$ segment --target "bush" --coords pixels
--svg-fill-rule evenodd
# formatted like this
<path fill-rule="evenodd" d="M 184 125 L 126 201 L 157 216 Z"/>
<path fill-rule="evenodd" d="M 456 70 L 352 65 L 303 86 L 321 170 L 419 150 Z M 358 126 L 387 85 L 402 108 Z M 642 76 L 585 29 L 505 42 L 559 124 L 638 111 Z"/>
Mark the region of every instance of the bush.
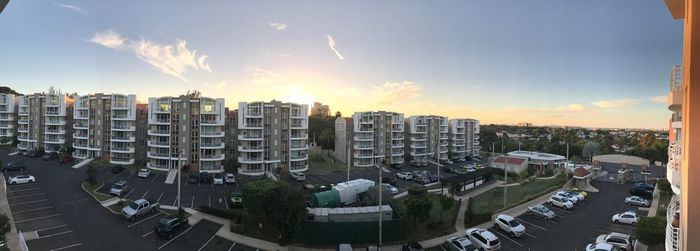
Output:
<path fill-rule="evenodd" d="M 639 241 L 649 246 L 662 245 L 665 241 L 665 233 L 666 221 L 664 217 L 649 217 L 641 218 L 637 226 L 635 231 Z"/>
<path fill-rule="evenodd" d="M 550 177 L 555 174 L 554 173 L 553 169 L 549 168 L 546 168 L 545 172 L 544 170 L 544 176 L 546 177 Z"/>
<path fill-rule="evenodd" d="M 241 218 L 242 218 L 241 214 L 233 210 L 228 210 L 210 207 L 208 206 L 200 206 L 200 212 L 228 219 L 232 221 L 232 223 L 238 224 L 241 222 Z"/>
<path fill-rule="evenodd" d="M 422 196 L 427 195 L 427 188 L 424 186 L 417 185 L 413 185 L 408 188 L 407 189 L 408 195 L 411 196 Z"/>
<path fill-rule="evenodd" d="M 245 228 L 243 224 L 237 224 L 232 222 L 230 225 L 230 231 L 236 233 L 243 234 L 245 229 Z"/>
<path fill-rule="evenodd" d="M 464 216 L 465 223 L 464 223 L 466 228 L 471 227 L 487 222 L 491 220 L 491 216 L 494 212 L 473 212 L 472 208 L 473 198 L 470 197 L 469 199 L 467 208 L 465 212 L 465 218 Z"/>
<path fill-rule="evenodd" d="M 660 191 L 665 191 L 663 192 L 671 193 L 671 186 L 668 180 L 666 179 L 659 179 L 656 183 Z"/>

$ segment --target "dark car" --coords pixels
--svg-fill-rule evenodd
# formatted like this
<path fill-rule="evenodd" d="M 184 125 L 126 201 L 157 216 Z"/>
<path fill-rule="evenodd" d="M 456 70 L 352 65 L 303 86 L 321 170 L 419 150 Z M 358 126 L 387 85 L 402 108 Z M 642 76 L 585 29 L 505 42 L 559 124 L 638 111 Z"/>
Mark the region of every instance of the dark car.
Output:
<path fill-rule="evenodd" d="M 31 157 L 41 157 L 43 155 L 43 151 L 32 150 L 28 152 L 26 156 Z"/>
<path fill-rule="evenodd" d="M 396 186 L 397 181 L 396 178 L 392 177 L 382 177 L 382 183 L 386 183 L 392 185 L 392 186 Z"/>
<path fill-rule="evenodd" d="M 643 182 L 638 182 L 634 184 L 634 186 L 640 188 L 653 191 L 655 189 L 653 185 Z"/>
<path fill-rule="evenodd" d="M 419 243 L 415 242 L 409 242 L 403 245 L 402 246 L 402 251 L 424 251 L 424 248 Z"/>
<path fill-rule="evenodd" d="M 647 199 L 652 199 L 653 195 L 653 190 L 648 190 L 644 188 L 638 186 L 634 186 L 631 190 L 630 188 L 630 194 L 632 195 L 641 197 Z"/>
<path fill-rule="evenodd" d="M 424 176 L 417 176 L 419 177 L 414 177 L 414 181 L 417 183 L 422 184 L 422 185 L 430 183 L 430 179 Z"/>
<path fill-rule="evenodd" d="M 58 154 L 56 153 L 49 153 L 43 156 L 42 157 L 43 161 L 44 159 L 45 161 L 58 159 Z"/>
<path fill-rule="evenodd" d="M 2 167 L 2 172 L 13 171 L 24 171 L 26 168 L 26 166 L 24 162 L 9 162 L 3 169 Z"/>
<path fill-rule="evenodd" d="M 191 184 L 195 184 L 199 183 L 199 177 L 195 175 L 189 175 L 187 179 L 187 182 Z"/>
<path fill-rule="evenodd" d="M 199 182 L 205 184 L 213 183 L 212 182 L 213 180 L 212 175 L 206 172 L 203 172 L 199 174 Z"/>
<path fill-rule="evenodd" d="M 172 239 L 173 236 L 185 229 L 189 226 L 186 218 L 180 218 L 173 216 L 167 216 L 159 220 L 158 225 L 154 228 L 157 235 L 165 239 Z"/>
<path fill-rule="evenodd" d="M 437 182 L 438 180 L 438 179 L 437 175 L 433 174 L 429 174 L 426 176 L 430 181 L 431 182 Z"/>
<path fill-rule="evenodd" d="M 118 174 L 124 171 L 125 168 L 123 166 L 117 165 L 113 165 L 111 169 L 112 173 L 117 174 Z"/>
<path fill-rule="evenodd" d="M 456 172 L 455 168 L 448 166 L 444 167 L 443 166 L 443 171 L 449 173 L 456 173 Z"/>

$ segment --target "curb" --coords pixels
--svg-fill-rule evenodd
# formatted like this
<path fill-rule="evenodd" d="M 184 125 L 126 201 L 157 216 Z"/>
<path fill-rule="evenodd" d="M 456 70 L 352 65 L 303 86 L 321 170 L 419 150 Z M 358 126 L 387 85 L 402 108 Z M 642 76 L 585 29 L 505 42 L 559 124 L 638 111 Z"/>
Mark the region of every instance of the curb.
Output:
<path fill-rule="evenodd" d="M 92 193 L 86 189 L 83 185 L 85 183 L 81 183 L 81 189 L 88 193 L 91 196 L 98 202 L 99 202 L 101 206 L 105 208 L 110 212 L 114 214 L 120 214 L 119 212 L 115 212 L 111 210 L 112 209 L 108 207 L 110 206 L 105 206 L 101 203 L 103 203 L 103 201 L 101 201 Z M 104 182 L 101 187 L 100 185 L 96 190 L 104 186 Z M 110 199 L 106 201 L 113 200 L 111 199 Z M 93 192 L 98 193 L 98 192 L 93 191 Z"/>

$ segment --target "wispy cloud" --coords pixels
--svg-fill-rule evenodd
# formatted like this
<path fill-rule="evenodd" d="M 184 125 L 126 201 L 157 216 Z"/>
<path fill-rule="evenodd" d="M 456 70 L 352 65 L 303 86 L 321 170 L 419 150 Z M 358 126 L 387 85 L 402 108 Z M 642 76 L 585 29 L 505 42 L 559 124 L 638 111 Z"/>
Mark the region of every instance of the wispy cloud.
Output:
<path fill-rule="evenodd" d="M 272 22 L 268 23 L 270 26 L 279 31 L 286 31 L 287 27 L 287 24 L 283 23 Z"/>
<path fill-rule="evenodd" d="M 410 81 L 403 81 L 401 82 L 387 82 L 379 86 L 373 87 L 377 103 L 382 104 L 389 104 L 400 101 L 416 97 L 421 96 L 421 90 L 424 89 Z"/>
<path fill-rule="evenodd" d="M 660 95 L 658 96 L 654 96 L 649 98 L 649 101 L 656 103 L 667 103 L 668 101 L 668 96 L 666 95 Z"/>
<path fill-rule="evenodd" d="M 331 35 L 327 34 L 328 42 L 328 44 L 331 49 L 336 55 L 340 60 L 344 60 L 344 56 L 334 47 L 336 47 L 336 43 L 334 38 Z"/>
<path fill-rule="evenodd" d="M 290 54 L 280 54 L 279 56 L 283 58 L 292 58 L 292 55 Z"/>
<path fill-rule="evenodd" d="M 58 3 L 54 3 L 55 6 L 61 7 L 81 14 L 86 15 L 88 14 L 87 11 L 86 11 L 81 8 L 77 6 L 66 4 Z"/>
<path fill-rule="evenodd" d="M 578 112 L 582 112 L 586 111 L 586 107 L 582 104 L 577 103 L 573 103 L 563 106 L 556 107 L 550 108 L 525 108 L 521 107 L 517 108 L 509 108 L 505 109 L 506 112 L 523 113 L 530 113 L 553 114 L 560 114 Z"/>
<path fill-rule="evenodd" d="M 637 105 L 642 101 L 638 99 L 620 99 L 618 100 L 610 100 L 598 101 L 591 103 L 593 105 L 599 108 L 606 109 L 614 109 L 625 108 Z"/>
<path fill-rule="evenodd" d="M 273 84 L 285 79 L 286 79 L 286 77 L 269 70 L 263 69 L 259 67 L 249 67 L 245 70 L 253 77 L 253 82 L 261 84 Z"/>
<path fill-rule="evenodd" d="M 183 74 L 189 69 L 197 70 L 207 72 L 213 72 L 207 61 L 208 55 L 197 56 L 196 51 L 188 49 L 186 41 L 177 39 L 174 45 L 156 43 L 142 38 L 138 41 L 125 38 L 113 30 L 98 32 L 90 39 L 90 41 L 112 49 L 130 52 L 135 54 L 138 58 L 157 68 L 163 73 L 176 77 L 188 83 L 188 81 Z"/>
<path fill-rule="evenodd" d="M 217 90 L 221 90 L 225 88 L 227 86 L 227 82 L 223 81 L 221 81 L 217 83 L 204 83 L 205 87 L 210 88 Z"/>

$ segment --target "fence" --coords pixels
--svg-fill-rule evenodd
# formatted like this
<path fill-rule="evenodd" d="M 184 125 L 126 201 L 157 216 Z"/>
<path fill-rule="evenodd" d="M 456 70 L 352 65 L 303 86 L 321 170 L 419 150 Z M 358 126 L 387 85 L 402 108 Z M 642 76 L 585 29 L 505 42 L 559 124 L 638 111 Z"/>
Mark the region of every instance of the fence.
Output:
<path fill-rule="evenodd" d="M 300 230 L 295 239 L 307 245 L 314 245 L 333 246 L 341 243 L 364 244 L 373 244 L 378 243 L 378 221 L 360 222 L 320 222 L 304 221 Z M 382 222 L 382 242 L 384 243 L 400 241 L 402 238 L 402 225 L 401 218 L 397 210 L 394 208 L 393 216 L 391 220 L 386 220 Z"/>

